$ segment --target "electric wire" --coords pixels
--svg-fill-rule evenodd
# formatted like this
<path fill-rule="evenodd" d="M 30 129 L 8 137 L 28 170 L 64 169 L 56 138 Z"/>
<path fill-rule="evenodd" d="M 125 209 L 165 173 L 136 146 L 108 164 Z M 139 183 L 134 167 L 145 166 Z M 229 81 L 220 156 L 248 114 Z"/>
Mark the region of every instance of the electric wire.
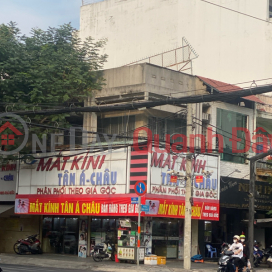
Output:
<path fill-rule="evenodd" d="M 218 4 L 213 3 L 206 0 L 201 0 L 199 1 L 204 2 L 218 7 L 234 12 L 238 14 L 246 16 L 257 20 L 265 22 L 271 24 L 272 22 L 271 22 L 267 20 L 265 20 L 261 18 L 250 15 L 236 10 L 225 7 Z"/>
<path fill-rule="evenodd" d="M 116 104 L 111 106 L 95 106 L 79 108 L 74 108 L 76 107 L 65 109 L 47 111 L 49 110 L 37 111 L 31 111 L 9 112 L 18 115 L 34 115 L 44 115 L 59 114 L 73 112 L 108 112 L 115 111 L 134 110 L 142 108 L 150 108 L 169 104 L 170 105 L 187 104 L 207 102 L 222 101 L 227 101 L 247 96 L 270 92 L 272 91 L 272 84 L 266 84 L 268 85 L 259 86 L 252 89 L 243 89 L 239 91 L 222 93 L 191 96 L 180 97 L 178 98 L 168 97 L 165 99 L 156 101 L 152 101 L 133 103 L 120 104 Z"/>
<path fill-rule="evenodd" d="M 67 128 L 63 128 L 59 127 L 57 128 L 53 126 L 44 125 L 32 123 L 27 125 L 32 126 L 46 128 L 52 129 L 56 130 L 69 131 L 71 130 Z M 134 137 L 117 135 L 111 134 L 106 134 L 109 137 L 113 137 L 115 136 L 117 138 L 133 140 L 135 139 Z M 236 157 L 240 157 L 241 158 L 246 159 L 245 156 L 240 155 L 231 153 L 224 151 L 223 150 L 223 154 L 231 155 Z M 88 134 L 103 135 L 104 137 L 105 133 L 96 132 L 90 131 L 86 131 L 84 132 Z M 162 147 L 167 143 L 166 141 L 162 140 L 159 141 L 159 146 Z M 151 140 L 146 137 L 141 136 L 137 138 L 144 141 L 146 141 Z M 201 152 L 201 148 L 195 148 L 193 149 L 197 152 L 195 153 Z M 213 149 L 210 151 L 214 152 L 218 152 L 218 149 Z M 190 147 L 186 147 L 187 151 L 190 151 Z M 15 120 L 14 122 L 19 123 L 21 122 Z M 6 119 L 5 121 L 10 121 L 10 119 Z M 183 148 L 183 145 L 179 146 Z M 152 142 L 154 142 L 153 139 Z M 126 145 L 129 146 L 129 144 Z M 187 146 L 187 143 L 186 144 Z"/>
<path fill-rule="evenodd" d="M 31 107 L 41 107 L 41 105 L 44 105 L 44 107 L 48 107 L 60 109 L 66 109 L 76 104 L 81 104 L 84 102 L 69 102 L 70 106 L 68 107 L 60 103 L 52 103 L 54 102 L 48 103 L 34 103 L 30 104 L 11 102 L 0 102 L 1 105 L 12 106 L 16 105 L 23 106 L 23 105 Z M 217 88 L 229 86 L 233 86 L 233 89 L 229 89 L 228 91 L 237 91 L 237 85 L 240 85 L 248 83 L 252 83 L 252 81 L 246 81 L 248 82 L 234 83 L 223 83 L 223 85 L 217 85 L 215 89 Z M 192 90 L 175 92 L 162 93 L 161 95 L 171 96 L 173 94 L 184 93 L 182 94 L 188 93 L 192 93 L 194 92 L 206 90 L 206 86 L 202 88 Z M 111 99 L 111 104 L 106 103 L 105 101 L 101 101 L 101 103 L 103 103 L 107 105 L 111 105 L 113 101 L 120 101 L 119 99 L 113 100 L 115 99 Z M 268 78 L 264 79 L 259 79 L 253 81 L 255 82 L 268 80 L 272 78 Z M 140 99 L 144 96 L 143 95 L 139 96 L 135 95 L 137 96 L 133 96 L 133 99 Z M 96 97 L 100 99 L 104 97 Z M 59 105 L 57 106 L 52 106 L 54 105 Z"/>

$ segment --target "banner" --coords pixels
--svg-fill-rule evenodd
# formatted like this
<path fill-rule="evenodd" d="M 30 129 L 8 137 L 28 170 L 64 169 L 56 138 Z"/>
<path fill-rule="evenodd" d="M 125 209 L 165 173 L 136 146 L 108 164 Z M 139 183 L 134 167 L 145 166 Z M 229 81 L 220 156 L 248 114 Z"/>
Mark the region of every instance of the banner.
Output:
<path fill-rule="evenodd" d="M 165 198 L 161 198 L 147 197 L 144 204 L 149 205 L 149 211 L 144 214 L 148 216 L 159 217 L 183 218 L 185 218 L 185 198 L 179 200 L 170 198 L 171 197 Z M 205 200 L 205 202 L 201 199 L 194 198 L 194 205 L 192 206 L 191 213 L 192 219 L 198 219 L 214 221 L 219 221 L 219 200 L 211 200 L 209 201 Z"/>
<path fill-rule="evenodd" d="M 102 197 L 98 195 L 90 197 L 82 196 L 72 196 L 68 197 L 36 195 L 17 195 L 16 198 L 15 213 L 20 214 L 49 215 L 79 215 L 114 216 L 138 216 L 138 204 L 131 204 L 131 197 L 135 197 L 135 194 L 127 194 L 125 195 L 116 195 L 113 197 Z M 185 199 L 181 197 L 160 196 L 156 197 L 148 193 L 145 197 L 142 197 L 142 204 L 149 205 L 149 212 L 142 212 L 142 216 L 158 217 L 185 218 Z M 205 201 L 205 202 L 201 199 L 194 199 L 194 205 L 192 208 L 192 219 L 213 220 L 219 220 L 219 201 L 215 200 Z M 19 207 L 19 203 L 24 203 L 24 208 Z"/>
<path fill-rule="evenodd" d="M 78 253 L 78 257 L 85 258 L 86 258 L 87 254 L 87 240 L 88 242 L 87 235 L 88 225 L 87 220 L 80 220 L 79 223 L 79 240 Z"/>

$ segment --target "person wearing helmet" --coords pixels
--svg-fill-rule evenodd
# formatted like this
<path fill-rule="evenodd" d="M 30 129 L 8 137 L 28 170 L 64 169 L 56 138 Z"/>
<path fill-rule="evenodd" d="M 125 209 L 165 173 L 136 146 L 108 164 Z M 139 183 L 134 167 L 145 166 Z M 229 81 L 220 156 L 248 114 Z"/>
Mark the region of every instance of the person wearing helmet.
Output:
<path fill-rule="evenodd" d="M 248 265 L 249 253 L 249 248 L 246 242 L 245 243 L 245 238 L 246 238 L 244 234 L 242 234 L 241 236 L 240 234 L 240 239 L 241 243 L 243 246 L 243 255 L 242 260 L 244 264 L 244 271 L 246 271 L 247 263 Z"/>
<path fill-rule="evenodd" d="M 239 242 L 240 238 L 238 235 L 235 235 L 233 238 L 233 243 L 229 249 L 230 250 L 234 252 L 233 258 L 234 260 L 234 264 L 236 268 L 236 272 L 238 272 L 238 269 L 242 269 L 244 266 L 244 264 L 242 260 L 241 259 L 243 256 L 243 245 Z"/>

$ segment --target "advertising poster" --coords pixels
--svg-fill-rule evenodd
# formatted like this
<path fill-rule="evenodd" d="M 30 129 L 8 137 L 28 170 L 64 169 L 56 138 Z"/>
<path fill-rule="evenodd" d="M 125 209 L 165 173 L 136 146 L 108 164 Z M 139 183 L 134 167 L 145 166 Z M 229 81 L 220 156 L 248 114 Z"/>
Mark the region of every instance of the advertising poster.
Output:
<path fill-rule="evenodd" d="M 144 243 L 146 254 L 151 254 L 152 252 L 152 235 L 150 234 L 145 234 L 144 237 Z"/>
<path fill-rule="evenodd" d="M 18 198 L 17 200 L 16 198 L 15 205 L 15 213 L 21 213 L 25 214 L 28 213 L 29 209 L 29 199 L 27 198 L 21 198 L 23 199 Z"/>
<path fill-rule="evenodd" d="M 144 259 L 145 253 L 144 255 L 145 251 L 144 253 L 144 248 L 141 247 L 139 250 L 139 260 L 144 260 Z"/>
<path fill-rule="evenodd" d="M 84 258 L 88 257 L 86 256 L 87 250 L 87 230 L 88 232 L 87 220 L 80 220 L 79 223 L 79 240 L 78 253 L 78 257 Z"/>
<path fill-rule="evenodd" d="M 152 220 L 150 219 L 145 219 L 144 222 L 145 220 L 144 225 L 144 233 L 147 234 L 152 234 Z"/>
<path fill-rule="evenodd" d="M 143 242 L 144 241 L 143 245 L 145 246 L 145 254 L 147 255 L 152 254 L 152 222 L 151 218 L 145 218 L 144 221 L 144 238 Z M 151 206 L 153 202 L 150 201 L 151 203 L 150 202 Z"/>
<path fill-rule="evenodd" d="M 118 248 L 118 259 L 127 259 L 134 260 L 134 256 L 135 252 L 134 253 L 134 248 Z"/>
<path fill-rule="evenodd" d="M 146 203 L 144 204 L 149 205 L 149 212 L 145 212 L 145 214 L 152 215 L 156 215 L 158 214 L 159 204 L 160 206 L 160 201 L 156 200 L 146 200 Z"/>
<path fill-rule="evenodd" d="M 135 246 L 135 237 L 130 237 L 130 246 L 133 247 Z"/>

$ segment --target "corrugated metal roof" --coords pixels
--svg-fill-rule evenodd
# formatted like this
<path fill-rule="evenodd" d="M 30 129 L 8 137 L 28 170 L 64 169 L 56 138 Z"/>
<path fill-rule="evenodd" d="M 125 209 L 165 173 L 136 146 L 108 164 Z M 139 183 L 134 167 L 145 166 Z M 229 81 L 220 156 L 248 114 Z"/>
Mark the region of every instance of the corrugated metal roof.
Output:
<path fill-rule="evenodd" d="M 199 76 L 196 76 L 207 85 L 215 89 L 220 92 L 224 93 L 225 92 L 231 92 L 243 90 L 241 87 L 234 85 L 211 79 Z M 250 96 L 244 97 L 243 98 L 243 99 L 259 103 L 264 104 L 264 102 L 260 100 L 257 96 L 253 95 Z"/>

